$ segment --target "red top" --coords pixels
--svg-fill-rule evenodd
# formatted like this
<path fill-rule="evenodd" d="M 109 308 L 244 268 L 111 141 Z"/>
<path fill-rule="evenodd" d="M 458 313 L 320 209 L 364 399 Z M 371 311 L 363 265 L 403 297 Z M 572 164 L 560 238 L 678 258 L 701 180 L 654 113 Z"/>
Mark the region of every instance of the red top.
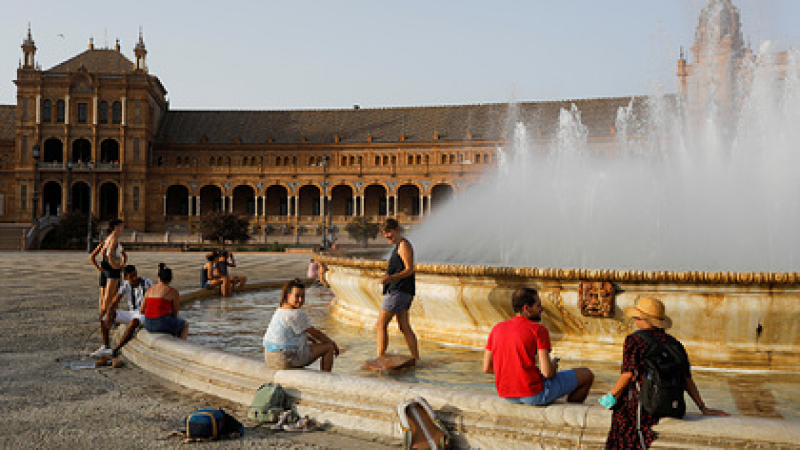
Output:
<path fill-rule="evenodd" d="M 144 310 L 144 314 L 146 318 L 153 319 L 159 318 L 173 313 L 173 305 L 172 300 L 169 300 L 164 297 L 147 297 Z M 172 291 L 171 287 L 167 292 L 167 294 Z"/>
<path fill-rule="evenodd" d="M 487 344 L 486 349 L 492 352 L 492 362 L 495 375 L 495 383 L 498 396 L 506 398 L 528 397 L 538 394 L 542 388 L 542 375 L 536 364 L 537 360 L 537 350 L 542 349 L 551 349 L 551 345 L 548 331 L 545 327 L 522 316 L 517 316 L 494 326 L 490 333 Z"/>

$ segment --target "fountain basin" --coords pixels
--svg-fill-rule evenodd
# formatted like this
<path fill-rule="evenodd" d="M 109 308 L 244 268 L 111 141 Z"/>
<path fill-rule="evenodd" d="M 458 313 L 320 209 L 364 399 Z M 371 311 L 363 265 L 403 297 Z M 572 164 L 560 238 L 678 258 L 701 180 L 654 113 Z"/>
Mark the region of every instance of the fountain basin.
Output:
<path fill-rule="evenodd" d="M 683 342 L 695 366 L 744 370 L 794 371 L 800 369 L 800 273 L 673 272 L 529 268 L 441 264 L 416 264 L 417 295 L 410 311 L 412 325 L 419 337 L 443 343 L 482 348 L 493 325 L 513 316 L 510 301 L 511 293 L 519 287 L 533 287 L 539 291 L 544 306 L 543 323 L 549 329 L 555 353 L 561 356 L 590 360 L 619 361 L 625 336 L 634 331 L 632 322 L 624 317 L 624 308 L 633 305 L 639 296 L 655 296 L 663 301 L 674 324 L 670 332 Z M 386 261 L 315 255 L 316 259 L 327 266 L 325 277 L 336 297 L 331 306 L 331 313 L 342 322 L 367 327 L 374 327 L 382 297 L 379 281 L 386 269 Z M 617 289 L 611 318 L 585 317 L 579 307 L 578 284 L 583 281 L 610 282 Z"/>

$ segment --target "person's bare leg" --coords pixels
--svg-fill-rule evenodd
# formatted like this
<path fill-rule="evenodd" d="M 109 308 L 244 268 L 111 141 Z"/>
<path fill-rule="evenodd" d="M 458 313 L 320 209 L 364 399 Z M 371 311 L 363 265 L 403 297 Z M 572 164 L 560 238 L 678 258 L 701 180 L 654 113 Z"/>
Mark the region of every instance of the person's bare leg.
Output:
<path fill-rule="evenodd" d="M 130 323 L 128 324 L 125 332 L 119 343 L 117 345 L 113 350 L 115 355 L 117 355 L 121 348 L 129 342 L 133 337 L 140 324 L 139 319 L 132 319 Z"/>
<path fill-rule="evenodd" d="M 329 342 L 317 343 L 312 344 L 312 349 L 313 361 L 321 357 L 320 362 L 320 370 L 322 371 L 331 372 L 332 370 L 334 359 L 334 349 L 333 344 Z"/>
<path fill-rule="evenodd" d="M 571 403 L 583 403 L 588 395 L 594 380 L 594 376 L 591 370 L 587 368 L 578 368 L 574 369 L 577 379 L 577 389 L 567 396 L 567 401 Z"/>
<path fill-rule="evenodd" d="M 115 311 L 111 309 L 101 321 L 100 325 L 103 343 L 106 347 L 110 347 L 110 329 L 114 322 L 115 315 Z"/>
<path fill-rule="evenodd" d="M 379 313 L 376 325 L 377 343 L 377 358 L 384 356 L 388 346 L 388 325 L 394 316 L 393 312 L 381 309 Z"/>
<path fill-rule="evenodd" d="M 419 360 L 419 355 L 417 339 L 415 334 L 410 324 L 409 311 L 407 310 L 396 314 L 397 318 L 398 326 L 404 337 L 412 357 L 416 360 Z"/>
<path fill-rule="evenodd" d="M 189 325 L 187 321 L 179 337 L 184 340 L 186 340 L 188 337 Z"/>

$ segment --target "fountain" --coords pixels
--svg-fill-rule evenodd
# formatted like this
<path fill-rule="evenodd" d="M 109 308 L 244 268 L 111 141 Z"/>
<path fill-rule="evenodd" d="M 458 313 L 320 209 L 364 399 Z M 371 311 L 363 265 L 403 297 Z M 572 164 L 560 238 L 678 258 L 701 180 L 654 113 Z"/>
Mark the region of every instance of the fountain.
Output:
<path fill-rule="evenodd" d="M 800 163 L 798 119 L 800 115 L 799 51 L 777 53 L 769 41 L 761 45 L 758 56 L 743 47 L 738 29 L 725 28 L 725 1 L 711 1 L 701 17 L 691 77 L 683 76 L 680 94 L 636 98 L 618 112 L 613 153 L 592 150 L 578 108 L 562 109 L 553 139 L 531 138 L 527 130 L 544 128 L 548 124 L 520 122 L 511 109 L 497 173 L 482 181 L 483 190 L 459 197 L 431 217 L 410 236 L 417 252 L 418 296 L 412 308 L 412 322 L 421 338 L 481 348 L 492 326 L 512 315 L 509 303 L 511 291 L 524 285 L 539 288 L 546 310 L 544 318 L 559 354 L 569 357 L 618 361 L 623 339 L 633 329 L 621 313 L 642 294 L 662 298 L 676 324 L 673 333 L 685 343 L 695 365 L 741 369 L 796 370 L 800 365 L 800 274 L 795 272 L 800 254 L 800 235 L 795 231 L 800 215 L 800 178 L 793 173 Z M 329 268 L 327 278 L 336 296 L 332 309 L 334 316 L 347 323 L 372 327 L 380 304 L 379 278 L 384 262 L 318 256 Z"/>

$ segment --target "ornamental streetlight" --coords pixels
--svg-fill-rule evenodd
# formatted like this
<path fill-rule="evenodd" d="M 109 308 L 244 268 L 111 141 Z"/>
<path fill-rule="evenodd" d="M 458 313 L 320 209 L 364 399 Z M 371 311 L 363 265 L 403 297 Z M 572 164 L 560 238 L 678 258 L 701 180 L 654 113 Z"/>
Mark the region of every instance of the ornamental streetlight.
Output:
<path fill-rule="evenodd" d="M 93 171 L 94 163 L 90 160 L 88 164 L 89 178 L 89 192 L 88 203 L 87 226 L 87 253 L 90 253 L 92 250 L 91 242 L 92 236 L 92 231 L 91 227 L 92 223 L 92 211 L 91 211 L 93 191 Z"/>
<path fill-rule="evenodd" d="M 323 190 L 322 201 L 322 205 L 324 214 L 322 217 L 322 250 L 326 249 L 328 245 L 327 231 L 328 229 L 326 217 L 328 216 L 329 212 L 329 206 L 327 200 L 327 170 L 329 163 L 329 158 L 326 154 L 322 159 L 319 164 L 322 165 L 323 171 L 323 179 L 322 186 Z"/>
<path fill-rule="evenodd" d="M 32 150 L 32 154 L 34 161 L 34 174 L 33 199 L 33 203 L 32 220 L 36 225 L 37 233 L 38 231 L 38 205 L 39 201 L 38 178 L 39 161 L 41 156 L 39 144 L 34 144 Z"/>

